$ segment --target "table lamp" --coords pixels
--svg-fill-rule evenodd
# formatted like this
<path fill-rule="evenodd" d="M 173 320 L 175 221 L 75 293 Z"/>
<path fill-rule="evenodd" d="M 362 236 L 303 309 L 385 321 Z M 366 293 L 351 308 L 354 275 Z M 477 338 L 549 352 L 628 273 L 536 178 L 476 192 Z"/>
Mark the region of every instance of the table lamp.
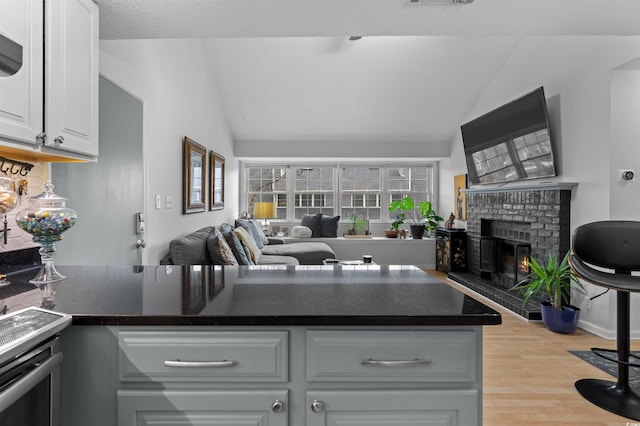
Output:
<path fill-rule="evenodd" d="M 276 217 L 276 207 L 275 203 L 271 202 L 254 202 L 254 208 L 253 217 L 256 219 L 263 219 L 262 226 L 264 231 L 268 230 L 269 226 L 267 219 L 274 218 Z"/>

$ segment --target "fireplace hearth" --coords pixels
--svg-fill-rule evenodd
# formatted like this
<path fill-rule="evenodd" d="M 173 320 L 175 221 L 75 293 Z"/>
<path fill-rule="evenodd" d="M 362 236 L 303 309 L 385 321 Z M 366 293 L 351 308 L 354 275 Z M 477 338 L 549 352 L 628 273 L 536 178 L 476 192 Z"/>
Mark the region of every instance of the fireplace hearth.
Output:
<path fill-rule="evenodd" d="M 493 188 L 478 187 L 466 190 L 467 206 L 467 273 L 449 273 L 451 279 L 470 288 L 480 294 L 529 319 L 540 319 L 540 308 L 538 303 L 531 302 L 524 306 L 522 293 L 511 289 L 529 274 L 529 261 L 532 256 L 540 262 L 546 262 L 549 256 L 563 257 L 570 247 L 570 210 L 571 190 L 577 184 L 565 183 L 543 183 L 538 185 L 527 185 Z"/>

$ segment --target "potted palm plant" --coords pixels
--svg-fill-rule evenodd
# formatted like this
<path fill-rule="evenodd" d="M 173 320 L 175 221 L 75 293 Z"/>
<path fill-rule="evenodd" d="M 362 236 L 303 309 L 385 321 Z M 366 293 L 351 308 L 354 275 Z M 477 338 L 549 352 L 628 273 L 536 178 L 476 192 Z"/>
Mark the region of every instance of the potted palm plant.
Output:
<path fill-rule="evenodd" d="M 349 216 L 348 222 L 351 224 L 349 229 L 347 231 L 347 235 L 356 235 L 363 234 L 368 235 L 367 222 L 359 214 L 354 211 Z"/>
<path fill-rule="evenodd" d="M 432 235 L 438 225 L 438 222 L 444 220 L 433 210 L 431 201 L 423 201 L 416 204 L 411 197 L 404 197 L 403 199 L 394 201 L 389 205 L 389 212 L 399 212 L 398 217 L 402 217 L 403 222 L 409 223 L 413 239 L 421 239 L 426 231 L 428 235 Z"/>
<path fill-rule="evenodd" d="M 571 269 L 568 261 L 570 252 L 567 252 L 560 264 L 555 256 L 550 256 L 546 265 L 538 263 L 532 256 L 529 261 L 530 274 L 513 288 L 524 292 L 523 304 L 530 300 L 541 300 L 541 312 L 543 322 L 548 329 L 555 332 L 567 334 L 575 332 L 579 318 L 580 309 L 568 303 L 572 288 L 585 295 L 585 289 L 577 276 Z"/>

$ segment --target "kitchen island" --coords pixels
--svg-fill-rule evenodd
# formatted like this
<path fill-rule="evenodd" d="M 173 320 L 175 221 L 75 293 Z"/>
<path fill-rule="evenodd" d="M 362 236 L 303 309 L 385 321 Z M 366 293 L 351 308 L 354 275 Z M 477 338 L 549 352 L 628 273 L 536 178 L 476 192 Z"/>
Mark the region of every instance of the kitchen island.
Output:
<path fill-rule="evenodd" d="M 501 314 L 412 266 L 369 265 L 229 267 L 217 266 L 163 266 L 134 266 L 57 267 L 68 278 L 55 285 L 54 309 L 73 314 L 73 326 L 63 332 L 62 417 L 63 425 L 181 425 L 206 424 L 319 426 L 332 424 L 369 425 L 439 424 L 456 425 L 480 425 L 482 421 L 482 326 L 501 324 Z"/>

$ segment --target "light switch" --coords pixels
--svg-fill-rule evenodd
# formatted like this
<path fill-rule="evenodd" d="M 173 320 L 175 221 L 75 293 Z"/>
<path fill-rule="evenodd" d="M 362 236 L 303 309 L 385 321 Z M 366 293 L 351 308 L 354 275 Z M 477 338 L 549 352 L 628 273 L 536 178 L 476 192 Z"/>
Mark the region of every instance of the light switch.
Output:
<path fill-rule="evenodd" d="M 159 194 L 155 196 L 155 209 L 161 209 L 161 194 L 160 196 Z"/>
<path fill-rule="evenodd" d="M 165 204 L 166 209 L 172 209 L 173 205 L 173 202 L 171 197 L 166 195 Z"/>

